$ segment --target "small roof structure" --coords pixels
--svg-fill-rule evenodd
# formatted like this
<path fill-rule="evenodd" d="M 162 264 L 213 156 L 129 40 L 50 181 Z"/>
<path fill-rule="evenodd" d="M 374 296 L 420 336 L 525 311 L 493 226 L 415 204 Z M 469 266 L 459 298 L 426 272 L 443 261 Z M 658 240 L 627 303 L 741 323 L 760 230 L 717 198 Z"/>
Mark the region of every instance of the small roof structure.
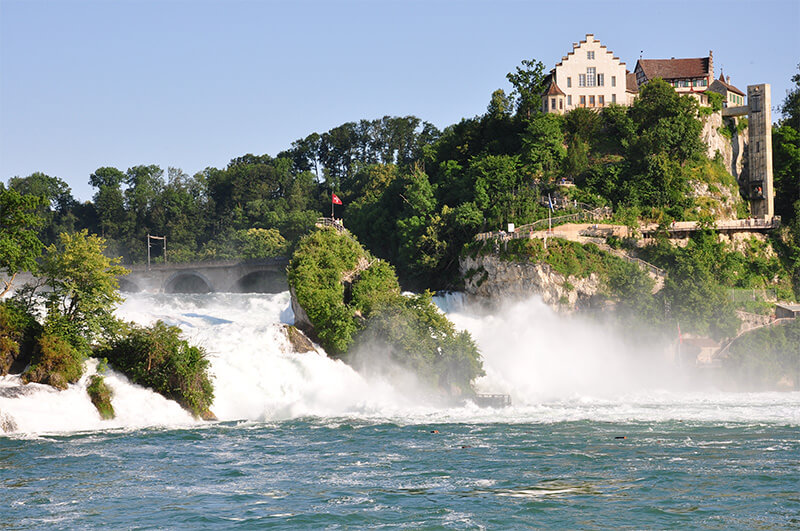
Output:
<path fill-rule="evenodd" d="M 557 85 L 552 78 L 548 86 L 548 87 L 544 93 L 545 96 L 564 96 L 565 94 Z"/>
<path fill-rule="evenodd" d="M 776 304 L 776 315 L 781 316 L 781 314 L 786 316 L 790 315 L 794 315 L 795 317 L 800 316 L 800 304 L 784 302 L 780 302 Z"/>
<path fill-rule="evenodd" d="M 717 83 L 729 91 L 744 97 L 746 94 L 739 89 L 729 83 L 721 72 L 719 79 L 715 80 L 714 83 Z"/>

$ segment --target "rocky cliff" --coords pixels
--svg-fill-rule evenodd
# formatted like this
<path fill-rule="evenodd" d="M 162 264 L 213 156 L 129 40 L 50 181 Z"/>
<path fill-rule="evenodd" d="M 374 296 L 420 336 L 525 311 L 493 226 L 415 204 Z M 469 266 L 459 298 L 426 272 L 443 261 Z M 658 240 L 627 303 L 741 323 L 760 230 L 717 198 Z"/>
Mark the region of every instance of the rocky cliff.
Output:
<path fill-rule="evenodd" d="M 713 160 L 718 152 L 721 156 L 725 167 L 728 172 L 740 181 L 745 170 L 745 156 L 748 134 L 747 127 L 738 132 L 735 127 L 730 131 L 730 138 L 720 130 L 728 127 L 728 120 L 735 120 L 736 125 L 742 118 L 735 119 L 731 118 L 723 120 L 721 113 L 717 112 L 703 118 L 703 128 L 700 136 L 707 147 L 707 156 Z"/>
<path fill-rule="evenodd" d="M 538 262 L 513 262 L 490 256 L 463 257 L 460 262 L 460 272 L 465 281 L 465 290 L 467 294 L 483 299 L 492 305 L 507 299 L 518 299 L 537 294 L 541 296 L 544 302 L 559 311 L 568 313 L 580 309 L 586 308 L 598 302 L 598 295 L 601 289 L 601 281 L 596 273 L 584 278 L 558 273 L 549 264 Z"/>

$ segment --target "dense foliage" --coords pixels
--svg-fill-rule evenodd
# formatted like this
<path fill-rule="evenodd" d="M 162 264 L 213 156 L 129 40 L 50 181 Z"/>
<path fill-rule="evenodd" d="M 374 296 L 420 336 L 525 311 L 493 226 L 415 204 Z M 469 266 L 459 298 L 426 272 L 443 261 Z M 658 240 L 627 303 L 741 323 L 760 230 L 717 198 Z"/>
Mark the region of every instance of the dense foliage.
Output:
<path fill-rule="evenodd" d="M 326 228 L 317 231 L 302 239 L 293 255 L 288 271 L 289 282 L 296 298 L 313 326 L 312 332 L 329 353 L 352 363 L 369 366 L 388 360 L 411 372 L 438 389 L 456 395 L 471 393 L 471 381 L 483 373 L 478 350 L 467 332 L 458 332 L 432 302 L 430 293 L 413 296 L 403 296 L 393 269 L 387 262 L 374 259 L 348 233 Z"/>
<path fill-rule="evenodd" d="M 33 353 L 31 364 L 21 376 L 25 383 L 35 382 L 50 385 L 59 389 L 66 389 L 68 384 L 77 382 L 83 374 L 83 364 L 86 359 L 86 355 L 74 347 L 70 342 L 58 335 L 50 333 L 44 333 L 38 337 Z"/>
<path fill-rule="evenodd" d="M 0 182 L 0 273 L 5 273 L 10 277 L 0 289 L 0 298 L 11 290 L 15 276 L 22 271 L 35 271 L 37 267 L 36 260 L 40 254 L 43 246 L 36 234 L 35 229 L 42 224 L 42 219 L 36 215 L 36 210 L 42 200 L 37 196 L 22 194 L 13 189 L 6 189 Z"/>
<path fill-rule="evenodd" d="M 41 334 L 42 329 L 35 317 L 22 306 L 15 301 L 6 299 L 0 302 L 0 377 L 10 373 L 19 373 L 24 370 L 31 358 L 37 337 Z"/>
<path fill-rule="evenodd" d="M 212 416 L 209 409 L 213 399 L 213 387 L 208 374 L 209 362 L 202 348 L 190 345 L 180 337 L 180 329 L 159 321 L 147 328 L 131 326 L 130 330 L 97 352 L 98 357 L 106 358 L 111 366 L 126 375 L 135 383 L 150 388 L 166 397 L 176 401 L 196 416 L 206 418 Z"/>
<path fill-rule="evenodd" d="M 412 115 L 351 122 L 297 140 L 276 156 L 247 154 L 233 159 L 224 169 L 210 168 L 191 176 L 177 169 L 142 164 L 124 170 L 102 166 L 88 177 L 96 192 L 91 202 L 77 203 L 63 180 L 40 173 L 9 179 L 8 190 L 0 185 L 0 270 L 8 275 L 36 268 L 42 240 L 62 252 L 66 243 L 59 234 L 87 230 L 105 237 L 109 254 L 134 262 L 145 259 L 147 234 L 167 236 L 170 261 L 272 257 L 289 254 L 320 216 L 330 214 L 332 192 L 345 202 L 333 212 L 375 256 L 394 264 L 404 289 L 459 287 L 458 258 L 477 232 L 501 229 L 510 221 L 518 226 L 548 216 L 541 199 L 550 196 L 613 207 L 616 221 L 634 228 L 642 221 L 700 220 L 707 224 L 722 216 L 747 217 L 747 205 L 737 193 L 737 184 L 717 160 L 708 160 L 700 135 L 702 120 L 720 105 L 713 96 L 711 108 L 699 108 L 695 99 L 679 95 L 661 79 L 648 82 L 630 108 L 612 104 L 599 110 L 577 109 L 562 117 L 539 112 L 539 95 L 545 87 L 544 66 L 528 59 L 507 76 L 512 90 L 496 89 L 490 96 L 486 113 L 445 127 L 442 131 Z M 643 257 L 669 271 L 669 279 L 659 296 L 634 296 L 644 315 L 659 315 L 697 333 L 726 336 L 735 328 L 726 289 L 765 287 L 776 289 L 782 299 L 800 296 L 800 72 L 791 79 L 796 85 L 781 105 L 782 117 L 772 130 L 777 212 L 785 227 L 764 242 L 746 242 L 736 248 L 718 243 L 716 233 L 699 233 L 684 250 L 660 242 L 642 251 Z M 369 284 L 352 283 L 348 289 L 320 290 L 315 316 L 344 332 L 318 331 L 335 354 L 349 349 L 367 317 L 386 305 L 360 295 Z M 93 311 L 114 301 L 79 297 L 74 309 L 68 278 L 49 273 L 59 291 L 49 301 L 46 329 L 85 353 L 80 337 L 96 338 L 107 317 Z M 547 256 L 528 251 L 565 270 L 595 267 L 595 251 L 555 245 Z M 646 291 L 646 286 L 609 262 L 605 267 L 611 292 Z M 68 272 L 70 264 L 54 261 L 51 246 L 41 264 Z M 89 245 L 87 232 L 72 245 Z M 558 185 L 563 182 L 575 182 L 569 190 Z M 153 247 L 155 260 L 165 258 Z"/>
<path fill-rule="evenodd" d="M 127 270 L 117 264 L 120 259 L 110 259 L 104 255 L 105 240 L 95 235 L 89 235 L 85 230 L 74 234 L 61 233 L 59 248 L 51 244 L 43 258 L 40 274 L 49 290 L 38 291 L 38 297 L 45 302 L 47 313 L 45 325 L 49 330 L 58 331 L 59 335 L 68 339 L 72 345 L 87 352 L 90 344 L 113 324 L 113 308 L 121 299 L 117 276 L 127 274 Z"/>
<path fill-rule="evenodd" d="M 178 329 L 158 323 L 150 329 L 128 328 L 113 317 L 114 305 L 122 300 L 119 293 L 117 277 L 128 272 L 105 254 L 105 239 L 83 231 L 59 234 L 59 246 L 51 244 L 40 261 L 28 268 L 37 271 L 39 279 L 17 291 L 13 299 L 0 301 L 0 375 L 24 370 L 21 377 L 25 383 L 38 382 L 62 389 L 79 380 L 84 371 L 84 363 L 90 354 L 112 358 L 134 380 L 176 400 L 196 415 L 211 418 L 208 408 L 214 395 L 207 371 L 208 363 L 202 351 L 180 339 Z M 39 203 L 38 198 L 0 189 L 4 223 L 0 240 L 8 254 L 4 263 L 7 272 L 13 274 L 25 260 L 32 260 L 41 251 L 42 243 L 33 231 L 41 214 L 32 209 Z M 114 417 L 110 390 L 100 376 L 94 375 L 87 391 L 103 418 Z M 243 234 L 254 249 L 284 247 L 286 242 L 273 231 L 256 229 Z M 36 252 L 26 252 L 21 248 L 27 245 Z"/>

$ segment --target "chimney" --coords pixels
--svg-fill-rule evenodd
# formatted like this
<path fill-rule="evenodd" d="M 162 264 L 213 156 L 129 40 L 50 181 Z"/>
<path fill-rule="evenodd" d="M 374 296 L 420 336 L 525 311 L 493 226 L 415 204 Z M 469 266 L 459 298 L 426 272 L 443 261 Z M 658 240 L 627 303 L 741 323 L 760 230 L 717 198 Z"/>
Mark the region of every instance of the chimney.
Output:
<path fill-rule="evenodd" d="M 708 68 L 709 82 L 714 79 L 713 53 L 713 51 L 709 49 L 708 64 Z"/>
<path fill-rule="evenodd" d="M 729 84 L 730 84 L 730 76 L 726 76 L 726 83 Z"/>

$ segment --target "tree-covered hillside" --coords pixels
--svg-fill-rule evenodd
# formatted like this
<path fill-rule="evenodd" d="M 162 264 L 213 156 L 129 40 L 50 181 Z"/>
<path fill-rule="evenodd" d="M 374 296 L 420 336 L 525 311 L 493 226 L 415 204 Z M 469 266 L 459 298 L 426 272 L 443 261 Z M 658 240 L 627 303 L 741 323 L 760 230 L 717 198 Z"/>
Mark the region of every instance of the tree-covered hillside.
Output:
<path fill-rule="evenodd" d="M 311 133 L 275 156 L 243 154 L 223 168 L 208 168 L 190 177 L 179 169 L 140 165 L 125 170 L 103 166 L 87 177 L 96 191 L 91 202 L 77 204 L 63 179 L 38 173 L 9 180 L 8 187 L 44 198 L 38 210 L 45 223 L 38 231 L 45 244 L 56 241 L 59 233 L 87 229 L 106 238 L 110 253 L 122 255 L 126 262 L 141 262 L 146 256 L 146 234 L 167 236 L 169 261 L 271 256 L 288 253 L 302 235 L 310 232 L 317 217 L 330 215 L 332 192 L 344 201 L 334 212 L 375 255 L 394 263 L 403 286 L 410 289 L 458 287 L 457 262 L 463 247 L 478 232 L 503 228 L 508 221 L 519 225 L 548 216 L 539 199 L 550 194 L 586 204 L 612 206 L 619 220 L 651 220 L 665 224 L 673 220 L 708 220 L 719 212 L 712 199 L 697 196 L 697 182 L 706 190 L 733 187 L 740 215 L 746 216 L 746 205 L 735 192 L 736 184 L 718 161 L 707 159 L 700 132 L 706 109 L 658 79 L 644 86 L 632 107 L 609 105 L 598 112 L 579 108 L 562 117 L 539 112 L 539 95 L 544 87 L 543 64 L 526 60 L 509 75 L 510 91 L 496 90 L 488 98 L 487 112 L 445 127 L 442 131 L 414 116 L 348 122 L 323 133 Z M 791 229 L 775 246 L 784 267 L 794 275 L 796 293 L 800 287 L 797 202 L 800 197 L 800 132 L 797 87 L 782 105 L 784 119 L 773 128 L 777 212 Z M 577 185 L 563 190 L 558 185 L 563 179 Z M 792 79 L 800 87 L 800 74 Z"/>

